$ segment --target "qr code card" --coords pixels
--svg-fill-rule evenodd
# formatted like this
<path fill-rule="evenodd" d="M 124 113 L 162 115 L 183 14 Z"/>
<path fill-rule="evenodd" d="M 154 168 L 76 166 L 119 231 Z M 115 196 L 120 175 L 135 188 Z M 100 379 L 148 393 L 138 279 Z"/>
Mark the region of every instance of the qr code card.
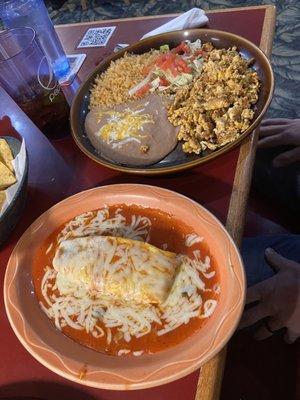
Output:
<path fill-rule="evenodd" d="M 71 55 L 67 55 L 67 59 L 68 59 L 70 66 L 71 71 L 77 73 L 78 71 L 82 65 L 86 57 L 86 54 L 73 54 Z"/>
<path fill-rule="evenodd" d="M 73 54 L 71 55 L 67 55 L 67 59 L 68 59 L 70 65 L 70 69 L 68 73 L 64 76 L 60 78 L 59 83 L 62 84 L 66 85 L 72 82 L 77 74 L 83 63 L 86 58 L 86 54 Z"/>
<path fill-rule="evenodd" d="M 112 27 L 90 28 L 88 29 L 77 47 L 80 48 L 97 47 L 101 47 L 106 46 L 116 27 L 114 26 L 110 26 Z"/>

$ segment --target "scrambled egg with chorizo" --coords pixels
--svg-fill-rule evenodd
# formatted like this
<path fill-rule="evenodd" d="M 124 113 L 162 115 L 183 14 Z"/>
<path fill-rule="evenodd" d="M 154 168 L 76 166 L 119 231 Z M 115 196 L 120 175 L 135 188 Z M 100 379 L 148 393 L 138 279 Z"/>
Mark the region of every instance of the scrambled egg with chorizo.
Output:
<path fill-rule="evenodd" d="M 235 47 L 228 49 L 215 49 L 209 42 L 203 45 L 206 55 L 204 59 L 201 73 L 193 82 L 178 89 L 168 112 L 169 121 L 174 125 L 179 127 L 178 139 L 183 141 L 183 151 L 187 153 L 199 153 L 206 149 L 214 150 L 236 140 L 249 126 L 254 116 L 254 112 L 250 107 L 257 102 L 260 84 L 257 73 L 250 68 L 251 61 L 247 61 L 240 55 Z"/>

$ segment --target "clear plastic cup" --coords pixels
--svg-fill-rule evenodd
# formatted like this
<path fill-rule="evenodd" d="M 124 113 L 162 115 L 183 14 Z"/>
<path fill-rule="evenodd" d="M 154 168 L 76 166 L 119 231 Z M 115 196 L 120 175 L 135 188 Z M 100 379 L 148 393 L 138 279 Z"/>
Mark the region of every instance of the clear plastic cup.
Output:
<path fill-rule="evenodd" d="M 36 40 L 36 36 L 35 32 L 32 28 L 24 27 L 0 32 L 0 83 L 8 93 L 39 128 L 42 132 L 50 138 L 57 138 L 65 135 L 70 132 L 69 123 L 69 106 L 61 89 L 59 84 L 47 59 Z"/>
<path fill-rule="evenodd" d="M 0 16 L 6 29 L 13 29 L 25 27 L 32 27 L 36 32 L 37 40 L 52 67 L 53 70 L 57 78 L 59 79 L 66 75 L 70 70 L 70 66 L 67 58 L 57 34 L 55 30 L 43 0 L 0 0 Z"/>

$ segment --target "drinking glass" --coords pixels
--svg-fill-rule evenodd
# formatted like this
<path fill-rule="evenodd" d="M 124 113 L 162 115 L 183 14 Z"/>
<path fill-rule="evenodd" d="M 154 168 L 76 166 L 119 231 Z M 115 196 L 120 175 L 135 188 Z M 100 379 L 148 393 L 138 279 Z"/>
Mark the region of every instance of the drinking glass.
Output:
<path fill-rule="evenodd" d="M 50 138 L 57 138 L 65 135 L 70 132 L 69 123 L 69 106 L 50 65 L 45 55 L 38 44 L 35 31 L 29 27 L 24 27 L 0 32 L 0 83 L 3 87 L 21 108 L 38 127 L 42 132 Z"/>
<path fill-rule="evenodd" d="M 57 34 L 50 18 L 46 7 L 43 0 L 0 0 L 0 17 L 6 29 L 12 29 L 26 27 L 32 27 L 36 32 L 36 38 L 43 51 L 52 67 L 55 74 L 58 79 L 66 75 L 70 70 L 70 66 L 67 58 Z"/>

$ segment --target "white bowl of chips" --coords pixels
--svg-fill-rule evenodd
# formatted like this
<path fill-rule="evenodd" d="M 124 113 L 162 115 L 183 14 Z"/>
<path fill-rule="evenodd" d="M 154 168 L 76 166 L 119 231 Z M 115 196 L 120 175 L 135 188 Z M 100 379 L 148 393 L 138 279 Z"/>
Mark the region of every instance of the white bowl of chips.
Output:
<path fill-rule="evenodd" d="M 24 142 L 9 136 L 1 136 L 0 139 L 0 246 L 6 241 L 18 222 L 24 206 L 27 188 L 28 166 L 28 161 Z"/>

